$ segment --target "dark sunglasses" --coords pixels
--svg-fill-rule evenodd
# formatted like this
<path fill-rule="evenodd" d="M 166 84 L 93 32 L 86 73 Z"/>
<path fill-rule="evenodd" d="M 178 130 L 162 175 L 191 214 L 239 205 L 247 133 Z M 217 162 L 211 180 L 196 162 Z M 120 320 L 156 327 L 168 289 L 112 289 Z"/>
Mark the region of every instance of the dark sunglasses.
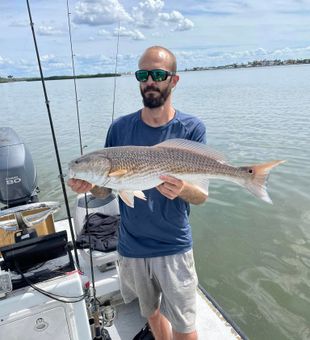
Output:
<path fill-rule="evenodd" d="M 152 70 L 139 70 L 135 72 L 136 79 L 140 82 L 145 82 L 147 81 L 149 76 L 151 76 L 153 80 L 154 81 L 158 82 L 165 81 L 169 75 L 170 76 L 175 75 L 175 72 L 170 72 L 165 70 L 159 69 L 156 69 Z"/>

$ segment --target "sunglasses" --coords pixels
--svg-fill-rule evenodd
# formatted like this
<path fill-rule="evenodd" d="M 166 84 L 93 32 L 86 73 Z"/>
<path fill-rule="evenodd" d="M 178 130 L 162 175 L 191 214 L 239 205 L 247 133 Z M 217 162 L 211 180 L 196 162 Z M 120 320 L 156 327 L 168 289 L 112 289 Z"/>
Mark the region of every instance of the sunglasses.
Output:
<path fill-rule="evenodd" d="M 139 70 L 135 72 L 135 75 L 136 79 L 140 82 L 145 82 L 147 81 L 149 76 L 154 80 L 152 81 L 158 82 L 165 81 L 169 75 L 170 76 L 175 75 L 175 72 L 170 72 L 165 70 L 159 69 L 156 69 L 152 70 Z"/>

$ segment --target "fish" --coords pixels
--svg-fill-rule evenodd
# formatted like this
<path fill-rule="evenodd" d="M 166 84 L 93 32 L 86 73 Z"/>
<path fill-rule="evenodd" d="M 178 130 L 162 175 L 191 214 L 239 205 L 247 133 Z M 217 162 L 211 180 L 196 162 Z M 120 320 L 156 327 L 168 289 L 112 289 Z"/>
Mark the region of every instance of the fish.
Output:
<path fill-rule="evenodd" d="M 3 219 L 0 222 L 0 229 L 7 231 L 15 231 L 19 229 L 18 222 L 16 218 L 10 219 L 5 219 L 6 216 L 14 215 L 17 213 L 21 213 L 21 217 L 27 226 L 28 227 L 34 227 L 38 224 L 42 223 L 48 216 L 58 211 L 61 205 L 57 202 L 51 201 L 45 202 L 39 202 L 27 204 L 6 209 L 0 210 L 0 219 Z M 41 209 L 43 208 L 47 209 L 30 215 L 22 215 L 23 211 L 24 212 L 32 211 L 37 209 Z"/>
<path fill-rule="evenodd" d="M 134 196 L 143 200 L 147 199 L 143 191 L 153 188 L 163 183 L 159 176 L 168 175 L 187 182 L 208 196 L 208 185 L 210 179 L 219 179 L 235 183 L 247 189 L 250 193 L 268 203 L 273 203 L 267 191 L 267 180 L 270 170 L 286 161 L 282 160 L 275 160 L 262 164 L 258 164 L 236 167 L 229 164 L 222 153 L 198 142 L 182 139 L 170 139 L 153 146 L 124 146 L 104 148 L 84 155 L 71 161 L 68 165 L 70 178 L 84 180 L 99 187 L 103 187 L 118 191 L 121 198 L 128 206 L 134 208 Z"/>

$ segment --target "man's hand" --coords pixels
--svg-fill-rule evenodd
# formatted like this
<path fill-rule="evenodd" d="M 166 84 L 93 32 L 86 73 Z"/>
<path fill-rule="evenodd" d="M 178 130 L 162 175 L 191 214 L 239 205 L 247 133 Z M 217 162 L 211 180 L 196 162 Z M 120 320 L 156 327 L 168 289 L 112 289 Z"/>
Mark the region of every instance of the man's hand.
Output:
<path fill-rule="evenodd" d="M 159 178 L 165 182 L 156 187 L 160 193 L 166 197 L 172 200 L 179 197 L 188 202 L 192 204 L 196 204 L 196 205 L 204 203 L 207 200 L 208 196 L 203 193 L 196 187 L 188 183 L 178 179 L 170 176 L 163 175 Z"/>
<path fill-rule="evenodd" d="M 67 183 L 68 185 L 74 192 L 79 193 L 84 193 L 88 192 L 92 189 L 93 185 L 90 183 L 83 180 L 70 178 Z"/>
<path fill-rule="evenodd" d="M 157 187 L 157 188 L 161 194 L 172 200 L 179 196 L 180 196 L 185 184 L 183 181 L 170 176 L 163 175 L 159 177 L 161 178 L 160 179 L 164 181 L 163 183 L 158 186 Z"/>

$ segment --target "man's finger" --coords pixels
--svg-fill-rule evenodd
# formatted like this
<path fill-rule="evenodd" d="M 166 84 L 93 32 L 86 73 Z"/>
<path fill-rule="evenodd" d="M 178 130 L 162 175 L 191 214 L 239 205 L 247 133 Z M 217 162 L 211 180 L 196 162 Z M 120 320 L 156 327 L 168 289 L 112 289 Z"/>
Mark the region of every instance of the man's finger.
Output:
<path fill-rule="evenodd" d="M 181 182 L 182 182 L 182 181 L 174 177 L 165 175 L 161 175 L 160 178 L 162 180 L 165 182 L 171 183 L 173 184 L 177 184 Z"/>

